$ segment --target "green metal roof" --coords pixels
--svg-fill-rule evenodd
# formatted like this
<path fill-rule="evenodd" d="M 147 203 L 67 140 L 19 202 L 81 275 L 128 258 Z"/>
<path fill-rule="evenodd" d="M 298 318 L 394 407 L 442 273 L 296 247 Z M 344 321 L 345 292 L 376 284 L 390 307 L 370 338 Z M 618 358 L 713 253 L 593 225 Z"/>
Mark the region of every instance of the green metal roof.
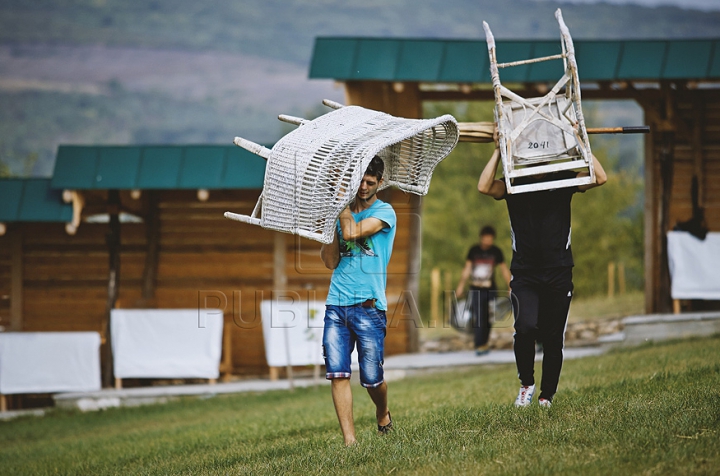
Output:
<path fill-rule="evenodd" d="M 0 179 L 0 222 L 70 222 L 72 218 L 72 205 L 63 203 L 61 191 L 51 189 L 51 179 Z"/>
<path fill-rule="evenodd" d="M 487 46 L 485 40 L 443 40 L 379 38 L 318 37 L 315 42 L 309 78 L 329 78 L 342 81 L 363 80 L 490 83 Z M 685 79 L 700 80 L 720 79 L 720 39 L 699 40 L 574 40 L 580 80 L 584 81 Z M 496 40 L 496 53 L 499 62 L 508 62 L 552 55 L 561 53 L 561 44 L 559 40 Z M 503 69 L 500 73 L 503 82 L 534 82 L 557 81 L 563 72 L 561 59 Z"/>
<path fill-rule="evenodd" d="M 260 157 L 236 146 L 189 145 L 185 146 L 59 146 L 52 181 L 52 188 L 78 190 L 101 189 L 262 189 L 266 161 Z"/>

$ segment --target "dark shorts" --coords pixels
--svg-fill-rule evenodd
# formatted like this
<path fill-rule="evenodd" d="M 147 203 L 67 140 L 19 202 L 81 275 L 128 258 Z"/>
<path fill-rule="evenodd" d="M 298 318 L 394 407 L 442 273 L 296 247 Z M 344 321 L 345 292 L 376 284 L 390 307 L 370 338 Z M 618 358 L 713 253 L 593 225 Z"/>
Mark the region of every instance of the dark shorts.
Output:
<path fill-rule="evenodd" d="M 351 306 L 337 306 L 327 305 L 324 321 L 323 348 L 327 379 L 346 378 L 351 377 L 351 354 L 357 343 L 361 385 L 365 387 L 376 387 L 382 384 L 384 380 L 383 364 L 384 348 L 384 340 L 386 333 L 386 313 L 373 307 Z"/>

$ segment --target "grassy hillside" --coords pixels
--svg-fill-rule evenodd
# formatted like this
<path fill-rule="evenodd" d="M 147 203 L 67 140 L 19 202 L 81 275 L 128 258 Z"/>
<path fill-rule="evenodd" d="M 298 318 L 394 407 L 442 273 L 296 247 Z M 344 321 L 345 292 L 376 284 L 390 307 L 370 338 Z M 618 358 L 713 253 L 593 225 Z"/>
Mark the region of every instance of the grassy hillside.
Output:
<path fill-rule="evenodd" d="M 305 63 L 309 58 L 314 37 L 321 35 L 448 37 L 483 38 L 482 21 L 488 21 L 499 38 L 554 38 L 559 35 L 552 11 L 561 5 L 566 21 L 576 38 L 665 38 L 717 36 L 720 12 L 701 12 L 668 7 L 650 9 L 636 6 L 596 5 L 573 5 L 523 0 L 422 0 L 398 0 L 391 2 L 380 0 L 327 0 L 310 2 L 303 0 L 258 0 L 199 2 L 192 0 L 151 0 L 143 2 L 130 2 L 123 0 L 3 0 L 0 4 L 0 43 L 49 43 L 98 44 L 161 48 L 181 48 L 231 51 Z"/>
<path fill-rule="evenodd" d="M 558 38 L 553 11 L 561 4 L 526 0 L 495 1 L 491 0 L 397 0 L 391 3 L 380 0 L 257 0 L 200 2 L 188 0 L 153 0 L 132 3 L 122 0 L 0 0 L 0 174 L 51 175 L 56 146 L 61 143 L 183 143 L 198 141 L 227 143 L 239 134 L 260 142 L 275 142 L 282 130 L 275 119 L 278 113 L 312 116 L 323 96 L 342 101 L 342 92 L 331 90 L 330 82 L 307 81 L 306 73 L 315 37 L 324 35 L 483 38 L 482 20 L 488 20 L 498 38 Z M 562 4 L 565 19 L 576 38 L 660 38 L 717 36 L 720 12 L 704 12 L 665 7 L 655 9 L 630 6 Z"/>

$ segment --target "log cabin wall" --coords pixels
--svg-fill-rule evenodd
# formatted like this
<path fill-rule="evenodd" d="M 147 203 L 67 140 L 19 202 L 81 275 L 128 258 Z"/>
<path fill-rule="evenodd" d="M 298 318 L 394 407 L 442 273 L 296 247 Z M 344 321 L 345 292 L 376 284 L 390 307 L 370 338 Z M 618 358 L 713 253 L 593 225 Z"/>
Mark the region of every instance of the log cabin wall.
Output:
<path fill-rule="evenodd" d="M 646 280 L 646 311 L 651 312 L 671 312 L 671 307 L 669 271 L 667 266 L 666 233 L 680 223 L 690 220 L 693 216 L 693 179 L 697 180 L 697 204 L 703 212 L 707 230 L 715 232 L 720 232 L 720 91 L 716 89 L 688 89 L 686 83 L 673 84 L 664 83 L 658 92 L 637 92 L 638 101 L 645 111 L 646 120 L 652 131 L 646 141 L 646 166 L 645 170 L 646 208 L 645 224 L 646 230 L 645 252 Z M 712 309 L 718 307 L 717 302 L 695 303 Z"/>
<path fill-rule="evenodd" d="M 386 340 L 386 353 L 417 352 L 419 348 L 419 329 L 422 325 L 417 304 L 419 300 L 419 283 L 421 259 L 421 229 L 422 197 L 411 194 L 404 194 L 396 190 L 380 197 L 393 204 L 398 218 L 394 250 L 388 271 L 388 324 L 389 330 Z M 378 81 L 348 81 L 345 85 L 346 103 L 384 112 L 398 117 L 422 119 L 422 102 L 419 95 L 420 91 L 418 82 L 409 83 Z"/>
<path fill-rule="evenodd" d="M 169 190 L 165 191 L 143 191 L 141 199 L 132 199 L 129 191 L 120 191 L 122 209 L 147 219 L 139 223 L 122 221 L 120 237 L 120 280 L 117 308 L 174 308 L 225 307 L 226 329 L 230 331 L 234 374 L 262 374 L 268 372 L 259 311 L 259 301 L 279 294 L 322 300 L 326 298 L 331 275 L 319 258 L 320 243 L 229 220 L 222 215 L 227 210 L 250 214 L 261 190 L 212 190 L 207 201 L 198 201 L 196 191 Z M 11 241 L 22 235 L 22 331 L 103 331 L 107 300 L 109 263 L 107 242 L 108 224 L 82 222 L 74 236 L 66 234 L 64 223 L 16 223 L 0 241 L 0 326 L 10 319 L 10 297 L 13 293 Z M 415 328 L 414 316 L 409 311 L 413 303 L 405 290 L 411 231 L 409 225 L 415 218 L 410 198 L 400 191 L 381 191 L 382 198 L 392 203 L 398 216 L 396 244 L 388 271 L 388 320 L 387 355 L 409 352 L 408 328 Z M 103 215 L 107 191 L 85 192 L 87 203 L 83 218 Z M 151 208 L 157 215 L 157 256 L 152 265 L 148 219 Z M 285 255 L 280 273 L 285 275 L 286 286 L 277 287 L 275 259 L 279 252 Z M 151 296 L 147 296 L 148 268 L 152 268 Z"/>
<path fill-rule="evenodd" d="M 718 231 L 717 181 L 718 167 L 718 92 L 720 88 L 720 38 L 680 40 L 628 40 L 576 39 L 574 43 L 583 99 L 636 100 L 645 111 L 646 123 L 653 129 L 645 145 L 645 309 L 647 313 L 670 312 L 669 279 L 664 246 L 665 232 L 678 222 L 686 220 L 690 210 L 689 204 L 690 170 L 702 176 L 702 197 L 708 229 Z M 345 85 L 347 102 L 410 117 L 420 109 L 423 101 L 492 101 L 494 97 L 491 87 L 487 43 L 480 39 L 452 39 L 320 37 L 316 38 L 309 77 L 319 79 L 332 79 Z M 512 91 L 526 98 L 544 96 L 562 75 L 562 62 L 556 60 L 554 67 L 552 62 L 505 69 L 500 74 L 502 81 L 512 85 Z M 495 40 L 498 62 L 512 62 L 562 53 L 558 40 Z"/>

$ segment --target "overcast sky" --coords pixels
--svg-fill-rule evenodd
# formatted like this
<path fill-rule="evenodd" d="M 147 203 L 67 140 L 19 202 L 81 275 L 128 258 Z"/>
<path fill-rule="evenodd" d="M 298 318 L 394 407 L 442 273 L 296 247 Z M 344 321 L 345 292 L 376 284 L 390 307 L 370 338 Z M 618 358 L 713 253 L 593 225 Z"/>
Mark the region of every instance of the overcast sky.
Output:
<path fill-rule="evenodd" d="M 602 0 L 606 3 L 625 4 L 635 4 L 649 7 L 670 5 L 685 8 L 704 10 L 720 10 L 720 0 Z M 600 3 L 601 0 L 554 0 L 565 3 Z M 538 1 L 549 1 L 547 0 L 535 0 Z"/>

